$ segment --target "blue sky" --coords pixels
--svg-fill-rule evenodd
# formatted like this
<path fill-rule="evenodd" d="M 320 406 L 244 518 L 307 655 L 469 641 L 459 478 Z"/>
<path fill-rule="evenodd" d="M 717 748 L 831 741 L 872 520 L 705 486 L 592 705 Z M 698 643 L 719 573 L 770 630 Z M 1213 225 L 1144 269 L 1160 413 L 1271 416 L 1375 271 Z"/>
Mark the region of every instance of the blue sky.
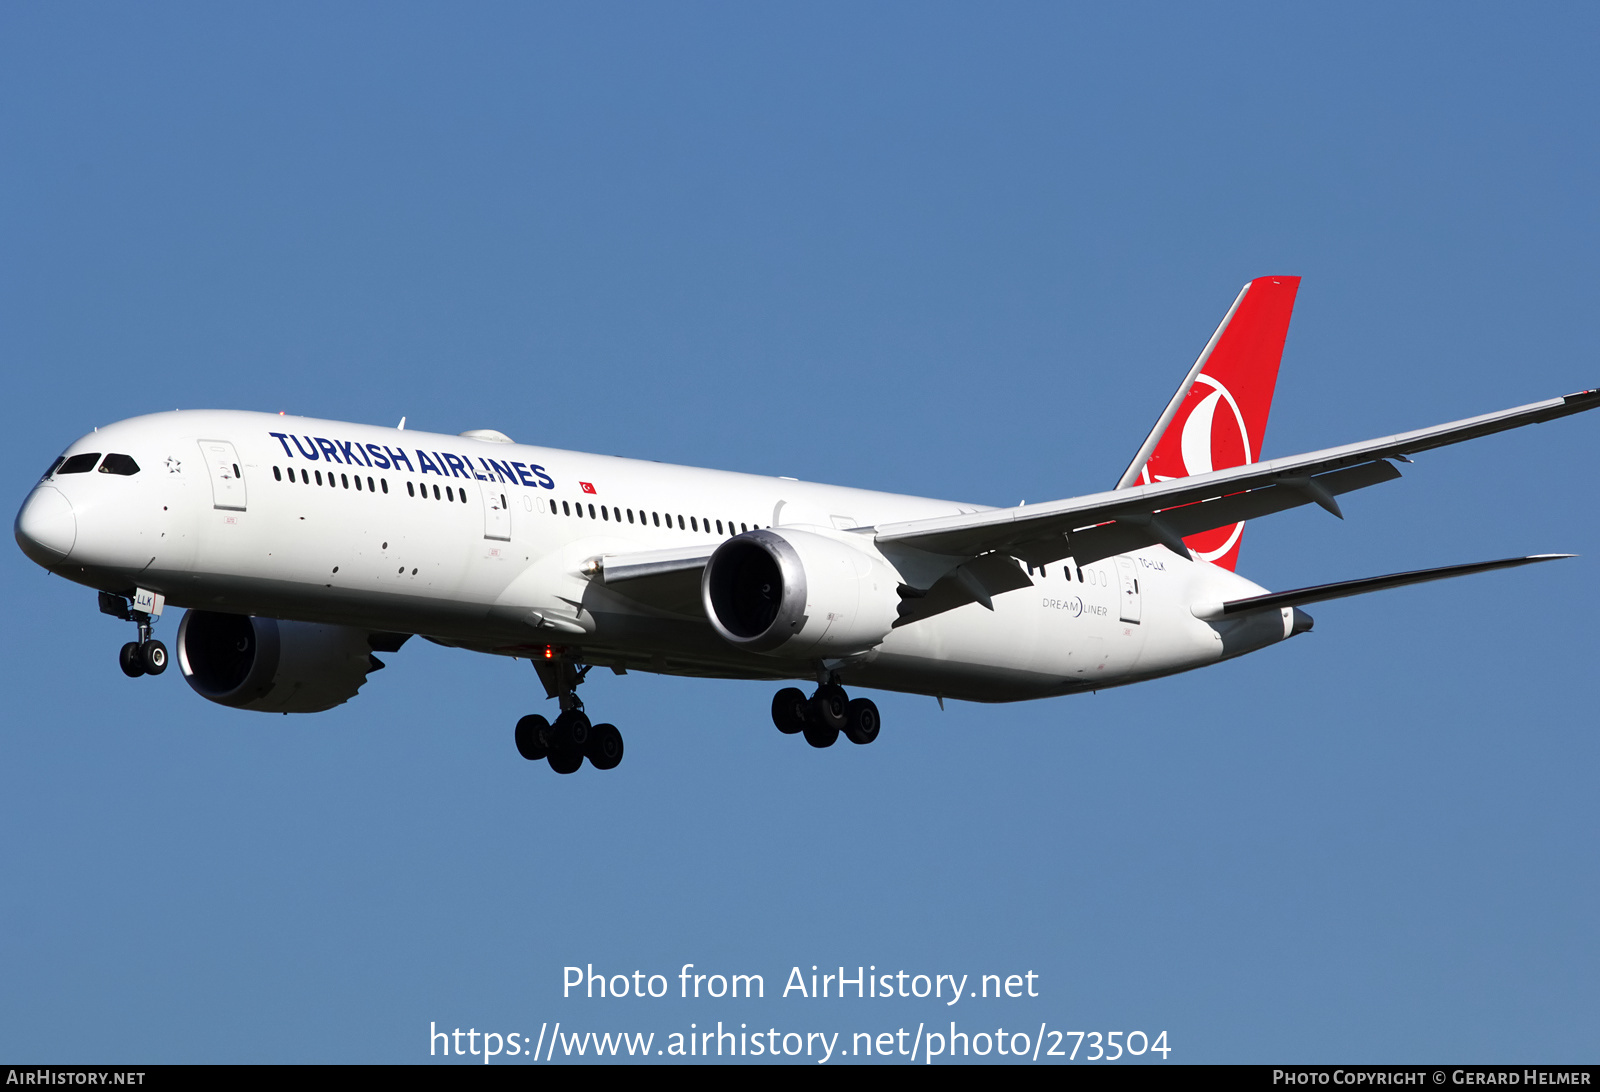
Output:
<path fill-rule="evenodd" d="M 167 407 L 249 408 L 452 432 L 495 427 L 525 442 L 1000 504 L 1094 491 L 1112 484 L 1241 283 L 1263 273 L 1304 276 L 1265 451 L 1285 455 L 1596 386 L 1596 13 L 1581 5 L 1102 6 L 1024 5 L 11 5 L 0 11 L 0 347 L 6 384 L 0 447 L 13 506 L 60 448 L 95 425 Z M 125 628 L 95 611 L 94 596 L 0 550 L 8 601 L 0 753 L 0 1057 L 34 1061 L 422 1061 L 429 1027 L 686 1031 L 690 1021 L 850 1033 L 931 1024 L 1167 1032 L 1175 1061 L 1594 1061 L 1600 1015 L 1593 671 L 1600 539 L 1592 471 L 1599 422 L 1580 417 L 1427 455 L 1395 482 L 1346 499 L 1342 524 L 1312 507 L 1251 525 L 1240 571 L 1278 588 L 1439 564 L 1561 549 L 1579 560 L 1320 605 L 1314 634 L 1203 672 L 1086 697 L 994 708 L 878 694 L 886 728 L 873 747 L 813 751 L 769 725 L 770 685 L 605 675 L 585 695 L 629 740 L 620 770 L 561 778 L 514 755 L 510 725 L 546 703 L 525 666 L 412 642 L 350 704 L 317 717 L 259 717 L 202 702 L 175 673 L 132 683 L 113 662 Z M 958 1006 L 772 997 L 794 965 L 968 974 L 1037 972 L 1041 997 Z M 770 997 L 754 1003 L 561 999 L 561 967 L 589 963 L 610 971 L 764 973 Z"/>

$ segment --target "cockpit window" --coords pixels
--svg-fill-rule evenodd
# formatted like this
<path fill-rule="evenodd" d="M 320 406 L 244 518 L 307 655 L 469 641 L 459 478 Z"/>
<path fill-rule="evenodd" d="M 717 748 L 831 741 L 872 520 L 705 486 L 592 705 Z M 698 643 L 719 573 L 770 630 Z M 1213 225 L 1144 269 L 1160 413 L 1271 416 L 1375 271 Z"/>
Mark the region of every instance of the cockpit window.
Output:
<path fill-rule="evenodd" d="M 50 467 L 41 478 L 41 480 L 47 479 L 53 475 L 65 460 L 65 456 L 58 456 L 53 462 Z"/>
<path fill-rule="evenodd" d="M 66 459 L 58 468 L 57 474 L 69 474 L 84 473 L 92 470 L 100 458 L 100 453 L 81 453 Z"/>
<path fill-rule="evenodd" d="M 134 459 L 126 454 L 112 453 L 106 455 L 104 460 L 99 468 L 99 472 L 126 476 L 130 476 L 138 473 L 140 468 Z"/>

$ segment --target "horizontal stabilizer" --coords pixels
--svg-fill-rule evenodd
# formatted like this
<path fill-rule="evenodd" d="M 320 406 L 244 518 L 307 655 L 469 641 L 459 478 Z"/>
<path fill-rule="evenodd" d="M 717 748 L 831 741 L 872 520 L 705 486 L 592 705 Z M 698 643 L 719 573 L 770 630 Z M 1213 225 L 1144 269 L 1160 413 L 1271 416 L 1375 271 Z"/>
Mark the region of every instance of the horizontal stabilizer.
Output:
<path fill-rule="evenodd" d="M 1576 556 L 1569 554 L 1542 554 L 1497 560 L 1448 566 L 1338 582 L 1194 607 L 1193 613 L 1204 620 L 1212 621 L 1254 611 L 1304 606 L 1309 604 L 1414 584 Z"/>

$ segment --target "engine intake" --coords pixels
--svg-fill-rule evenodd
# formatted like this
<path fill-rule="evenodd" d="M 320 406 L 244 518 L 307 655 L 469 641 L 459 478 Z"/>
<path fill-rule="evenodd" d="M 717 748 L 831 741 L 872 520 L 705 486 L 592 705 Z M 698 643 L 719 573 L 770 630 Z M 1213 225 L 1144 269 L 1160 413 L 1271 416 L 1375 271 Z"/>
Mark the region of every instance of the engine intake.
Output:
<path fill-rule="evenodd" d="M 899 576 L 867 543 L 860 544 L 820 531 L 786 528 L 754 530 L 731 538 L 718 547 L 705 566 L 702 582 L 702 601 L 713 626 L 726 641 L 752 652 L 789 658 L 835 657 L 868 650 L 883 640 L 897 618 Z"/>
<path fill-rule="evenodd" d="M 203 698 L 226 706 L 254 711 L 311 713 L 329 709 L 354 697 L 371 671 L 385 666 L 372 655 L 373 644 L 366 630 L 343 626 L 287 621 L 190 609 L 185 613 L 177 635 L 177 659 L 187 683 Z"/>

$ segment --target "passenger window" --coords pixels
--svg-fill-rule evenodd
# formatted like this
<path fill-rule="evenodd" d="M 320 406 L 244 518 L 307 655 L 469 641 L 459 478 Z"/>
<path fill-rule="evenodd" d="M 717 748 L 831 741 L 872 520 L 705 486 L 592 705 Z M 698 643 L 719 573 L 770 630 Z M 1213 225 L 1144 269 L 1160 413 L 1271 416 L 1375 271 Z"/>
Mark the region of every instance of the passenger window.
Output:
<path fill-rule="evenodd" d="M 467 503 L 467 494 L 465 489 L 459 490 L 459 499 L 461 503 Z"/>
<path fill-rule="evenodd" d="M 355 478 L 355 486 L 358 492 L 362 490 L 362 485 L 361 476 L 357 475 Z"/>
<path fill-rule="evenodd" d="M 589 518 L 596 518 L 595 506 L 592 503 L 588 505 L 589 511 Z"/>
<path fill-rule="evenodd" d="M 278 466 L 274 465 L 272 468 L 275 480 L 282 482 L 282 475 Z"/>
<path fill-rule="evenodd" d="M 552 497 L 549 502 L 550 509 L 552 515 L 558 514 L 557 503 Z"/>
<path fill-rule="evenodd" d="M 633 525 L 634 521 L 634 514 L 632 508 L 626 510 L 628 523 Z"/>
<path fill-rule="evenodd" d="M 601 518 L 609 522 L 610 516 L 607 507 L 602 505 L 600 509 Z"/>
<path fill-rule="evenodd" d="M 748 532 L 748 527 L 745 523 L 740 523 L 741 533 Z"/>
<path fill-rule="evenodd" d="M 658 513 L 651 513 L 653 524 L 654 526 L 659 527 L 660 525 L 660 519 Z"/>
<path fill-rule="evenodd" d="M 433 484 L 432 489 L 433 499 L 438 500 L 442 499 L 441 491 L 437 484 Z"/>
<path fill-rule="evenodd" d="M 723 532 L 723 527 L 722 522 L 720 519 L 716 521 L 716 529 L 718 534 L 721 535 Z"/>
<path fill-rule="evenodd" d="M 683 530 L 685 526 L 684 518 L 681 514 L 677 516 L 677 523 L 678 529 Z"/>
<path fill-rule="evenodd" d="M 500 496 L 501 506 L 502 510 L 508 510 L 506 495 L 502 493 Z"/>
<path fill-rule="evenodd" d="M 408 496 L 415 497 L 415 492 L 414 485 L 411 481 L 407 481 L 406 485 Z"/>
<path fill-rule="evenodd" d="M 349 489 L 350 487 L 347 475 L 341 474 L 340 476 L 344 488 Z"/>
<path fill-rule="evenodd" d="M 690 519 L 690 529 L 698 532 L 698 526 L 695 517 L 691 516 Z"/>
<path fill-rule="evenodd" d="M 58 474 L 69 474 L 84 473 L 93 469 L 100 457 L 100 453 L 82 453 L 68 458 L 62 463 L 57 471 Z"/>
<path fill-rule="evenodd" d="M 384 494 L 388 494 L 389 492 L 386 479 L 379 479 L 379 483 Z"/>
<path fill-rule="evenodd" d="M 315 477 L 315 483 L 319 486 L 323 485 L 323 478 L 320 470 L 314 471 Z"/>
<path fill-rule="evenodd" d="M 302 483 L 306 484 L 310 484 L 310 480 L 308 472 L 303 468 L 300 473 Z"/>
<path fill-rule="evenodd" d="M 613 507 L 612 510 L 616 521 L 620 523 L 622 519 L 622 514 L 620 508 Z"/>
<path fill-rule="evenodd" d="M 374 482 L 372 477 L 368 475 L 367 479 L 368 491 L 374 491 Z"/>
<path fill-rule="evenodd" d="M 232 468 L 236 479 L 242 479 L 242 474 L 238 465 L 239 464 L 232 464 Z"/>
<path fill-rule="evenodd" d="M 571 514 L 568 502 L 564 500 L 561 503 L 561 507 L 564 514 L 570 517 Z"/>

